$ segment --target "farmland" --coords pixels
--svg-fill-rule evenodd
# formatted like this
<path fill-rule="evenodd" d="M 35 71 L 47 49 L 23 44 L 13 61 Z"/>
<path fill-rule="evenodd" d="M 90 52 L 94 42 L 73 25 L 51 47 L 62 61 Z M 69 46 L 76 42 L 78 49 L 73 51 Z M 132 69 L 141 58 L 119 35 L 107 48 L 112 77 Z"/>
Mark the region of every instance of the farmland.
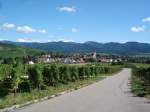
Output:
<path fill-rule="evenodd" d="M 0 94 L 1 98 L 0 103 L 0 108 L 2 108 L 10 106 L 16 104 L 21 104 L 31 100 L 43 98 L 43 97 L 48 96 L 73 88 L 77 88 L 82 85 L 87 85 L 104 78 L 104 77 L 112 74 L 121 70 L 122 66 L 112 66 L 107 64 L 101 65 L 95 64 L 81 65 L 83 66 L 75 65 L 54 64 L 44 64 L 46 65 L 40 64 L 37 64 L 33 65 L 0 65 L 0 89 L 1 93 Z"/>

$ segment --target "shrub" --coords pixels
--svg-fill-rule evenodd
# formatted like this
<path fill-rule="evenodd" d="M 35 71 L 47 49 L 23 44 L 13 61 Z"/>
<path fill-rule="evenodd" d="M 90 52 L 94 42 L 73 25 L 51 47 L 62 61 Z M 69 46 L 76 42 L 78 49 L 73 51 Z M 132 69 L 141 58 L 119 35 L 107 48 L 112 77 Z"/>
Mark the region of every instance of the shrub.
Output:
<path fill-rule="evenodd" d="M 39 89 L 40 91 L 40 86 L 41 86 L 43 82 L 43 78 L 42 71 L 39 65 L 34 65 L 36 66 L 29 66 L 28 70 L 29 78 L 30 81 L 32 86 L 35 88 L 35 87 Z"/>
<path fill-rule="evenodd" d="M 30 86 L 30 85 L 29 81 L 23 81 L 19 84 L 18 89 L 19 87 L 19 92 L 23 93 L 24 92 L 30 92 L 31 91 Z"/>
<path fill-rule="evenodd" d="M 133 67 L 132 74 L 132 91 L 136 93 L 138 96 L 144 96 L 148 94 L 150 94 L 150 67 Z"/>
<path fill-rule="evenodd" d="M 82 66 L 78 68 L 79 78 L 81 79 L 85 79 L 86 74 L 85 70 L 86 70 L 84 66 Z"/>
<path fill-rule="evenodd" d="M 70 66 L 70 71 L 71 81 L 75 81 L 79 79 L 79 77 L 78 70 L 76 66 L 72 66 L 71 68 Z"/>

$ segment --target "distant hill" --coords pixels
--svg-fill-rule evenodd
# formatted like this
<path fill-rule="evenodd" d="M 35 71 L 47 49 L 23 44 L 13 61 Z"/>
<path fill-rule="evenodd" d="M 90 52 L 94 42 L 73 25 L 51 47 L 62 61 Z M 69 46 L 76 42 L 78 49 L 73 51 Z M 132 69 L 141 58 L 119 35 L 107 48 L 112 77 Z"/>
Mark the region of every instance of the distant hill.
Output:
<path fill-rule="evenodd" d="M 95 51 L 99 53 L 117 54 L 127 55 L 129 54 L 133 55 L 138 54 L 149 54 L 150 52 L 150 44 L 146 43 L 133 42 L 121 43 L 109 42 L 111 43 L 101 43 L 89 41 L 84 43 L 66 42 L 57 42 L 39 43 L 23 43 L 17 42 L 3 41 L 3 43 L 11 44 L 15 45 L 20 46 L 31 48 L 42 50 L 49 51 L 55 51 L 69 53 L 84 53 L 95 52 Z"/>
<path fill-rule="evenodd" d="M 0 42 L 0 57 L 3 58 L 18 57 L 22 57 L 26 55 L 31 55 L 29 56 L 38 55 L 43 52 L 41 52 L 41 51 L 29 48 L 26 48 L 13 45 Z"/>

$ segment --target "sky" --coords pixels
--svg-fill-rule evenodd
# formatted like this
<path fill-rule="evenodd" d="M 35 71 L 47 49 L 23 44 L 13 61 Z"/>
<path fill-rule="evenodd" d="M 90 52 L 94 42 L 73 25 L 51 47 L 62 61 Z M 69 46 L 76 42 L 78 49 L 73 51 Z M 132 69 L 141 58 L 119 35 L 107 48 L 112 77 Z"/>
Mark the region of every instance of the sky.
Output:
<path fill-rule="evenodd" d="M 105 43 L 106 42 L 122 42 L 120 43 L 131 41 L 143 42 L 150 43 L 150 0 L 0 0 L 0 40 L 5 40 L 23 42 L 49 42 L 53 41 L 76 42 L 80 42 L 80 43 L 88 41 L 93 41 Z"/>

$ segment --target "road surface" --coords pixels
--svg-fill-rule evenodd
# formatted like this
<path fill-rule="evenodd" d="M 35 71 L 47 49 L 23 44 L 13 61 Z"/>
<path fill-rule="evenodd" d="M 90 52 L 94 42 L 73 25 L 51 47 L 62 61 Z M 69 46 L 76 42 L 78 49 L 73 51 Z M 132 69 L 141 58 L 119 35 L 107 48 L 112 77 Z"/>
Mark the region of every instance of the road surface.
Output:
<path fill-rule="evenodd" d="M 130 91 L 129 86 L 129 79 L 131 74 L 131 70 L 129 69 L 123 69 L 121 72 L 113 76 L 111 76 L 101 81 L 81 89 L 55 98 L 42 102 L 35 104 L 16 110 L 15 112 L 150 112 L 150 105 L 149 101 L 144 98 L 135 97 Z"/>

